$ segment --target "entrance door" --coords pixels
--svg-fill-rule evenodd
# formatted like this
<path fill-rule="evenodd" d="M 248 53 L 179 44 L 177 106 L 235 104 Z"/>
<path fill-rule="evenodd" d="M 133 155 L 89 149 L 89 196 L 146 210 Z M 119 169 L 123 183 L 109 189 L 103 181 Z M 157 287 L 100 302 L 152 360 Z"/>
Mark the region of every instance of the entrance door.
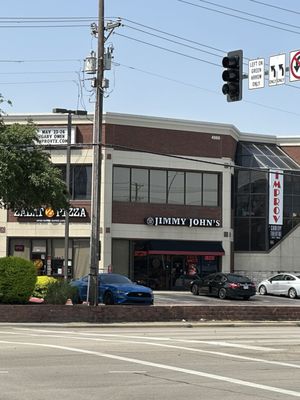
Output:
<path fill-rule="evenodd" d="M 186 261 L 186 257 L 184 256 L 173 255 L 172 257 L 171 255 L 171 265 L 169 281 L 170 281 L 170 285 L 169 289 L 171 289 L 184 290 L 186 285 L 186 265 L 185 267 Z"/>

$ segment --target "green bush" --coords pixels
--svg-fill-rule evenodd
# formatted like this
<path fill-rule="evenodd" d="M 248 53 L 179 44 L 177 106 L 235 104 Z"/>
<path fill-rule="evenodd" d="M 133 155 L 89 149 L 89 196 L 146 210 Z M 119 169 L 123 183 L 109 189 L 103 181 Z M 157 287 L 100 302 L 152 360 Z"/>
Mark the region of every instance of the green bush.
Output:
<path fill-rule="evenodd" d="M 38 276 L 34 290 L 32 294 L 33 297 L 42 298 L 44 298 L 46 295 L 48 288 L 48 286 L 52 283 L 56 282 L 57 279 L 53 277 L 47 276 Z"/>
<path fill-rule="evenodd" d="M 65 304 L 68 298 L 73 300 L 71 301 L 75 301 L 77 296 L 77 288 L 71 286 L 69 282 L 67 281 L 61 280 L 57 280 L 57 281 L 50 283 L 47 288 L 47 292 L 44 299 L 45 303 L 52 304 Z"/>
<path fill-rule="evenodd" d="M 7 257 L 0 258 L 0 303 L 18 304 L 27 303 L 34 289 L 36 281 L 36 268 L 32 262 L 22 258 L 9 256 Z"/>

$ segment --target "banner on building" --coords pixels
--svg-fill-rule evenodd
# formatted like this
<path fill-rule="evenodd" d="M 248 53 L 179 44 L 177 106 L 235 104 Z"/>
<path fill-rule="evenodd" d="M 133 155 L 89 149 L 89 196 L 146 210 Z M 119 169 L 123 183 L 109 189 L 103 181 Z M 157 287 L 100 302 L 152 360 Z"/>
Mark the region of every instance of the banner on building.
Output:
<path fill-rule="evenodd" d="M 270 170 L 269 175 L 269 225 L 283 225 L 283 188 L 284 176 L 282 170 Z"/>

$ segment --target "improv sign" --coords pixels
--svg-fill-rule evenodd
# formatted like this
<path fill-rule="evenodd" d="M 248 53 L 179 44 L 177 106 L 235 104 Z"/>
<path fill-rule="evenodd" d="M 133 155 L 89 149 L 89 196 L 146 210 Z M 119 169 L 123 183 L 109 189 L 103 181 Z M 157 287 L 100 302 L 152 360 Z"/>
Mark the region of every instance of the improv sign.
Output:
<path fill-rule="evenodd" d="M 283 171 L 279 170 L 270 170 L 269 177 L 269 225 L 282 225 L 283 223 Z"/>

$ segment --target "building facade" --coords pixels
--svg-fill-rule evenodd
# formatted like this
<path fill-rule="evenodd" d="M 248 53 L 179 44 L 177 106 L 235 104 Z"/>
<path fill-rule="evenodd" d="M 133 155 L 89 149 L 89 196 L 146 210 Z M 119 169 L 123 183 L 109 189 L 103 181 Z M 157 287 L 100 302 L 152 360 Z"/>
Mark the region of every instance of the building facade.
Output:
<path fill-rule="evenodd" d="M 256 280 L 265 275 L 281 270 L 300 271 L 297 263 L 298 251 L 298 224 L 300 217 L 300 200 L 298 214 L 298 180 L 297 171 L 300 160 L 300 142 L 295 138 L 285 138 L 284 142 L 273 136 L 243 134 L 231 125 L 108 113 L 103 118 L 101 178 L 100 230 L 101 251 L 100 270 L 121 273 L 155 289 L 174 290 L 186 289 L 195 274 L 206 274 L 217 271 L 236 271 L 249 275 Z M 48 210 L 41 205 L 40 209 L 32 211 L 26 210 L 0 211 L 0 256 L 11 255 L 20 256 L 34 261 L 39 273 L 59 277 L 64 275 L 64 243 L 65 233 L 64 210 Z M 68 277 L 78 277 L 89 272 L 89 256 L 91 229 L 91 187 L 93 155 L 93 115 L 85 117 L 73 117 L 70 190 L 71 200 L 69 234 Z M 30 117 L 36 124 L 41 141 L 52 160 L 64 173 L 66 165 L 66 117 L 58 114 L 41 115 L 16 115 L 3 118 L 6 124 L 23 123 Z M 269 213 L 271 209 L 269 185 L 271 168 L 284 176 L 284 213 L 282 225 L 270 224 Z"/>

